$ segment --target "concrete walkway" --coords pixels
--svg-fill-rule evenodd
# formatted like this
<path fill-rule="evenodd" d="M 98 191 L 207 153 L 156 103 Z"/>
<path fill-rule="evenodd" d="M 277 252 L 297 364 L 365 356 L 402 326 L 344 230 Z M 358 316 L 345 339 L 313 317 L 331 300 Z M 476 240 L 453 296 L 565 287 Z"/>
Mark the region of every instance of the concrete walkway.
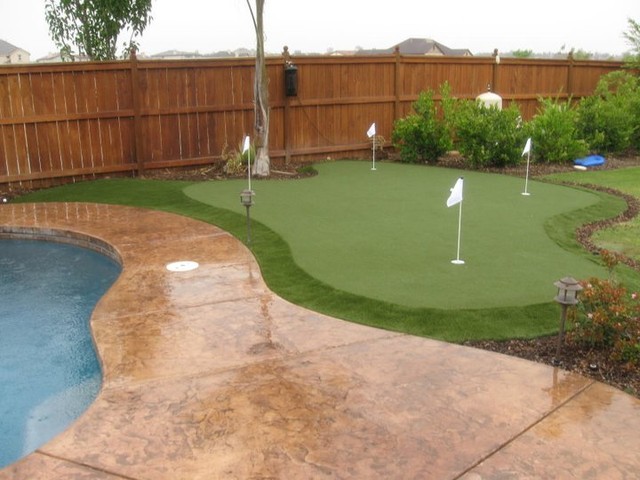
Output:
<path fill-rule="evenodd" d="M 640 401 L 620 391 L 565 371 L 503 355 L 357 325 L 332 318 L 290 304 L 267 290 L 253 256 L 241 243 L 217 227 L 166 213 L 123 207 L 89 204 L 0 205 L 0 231 L 61 236 L 77 242 L 90 235 L 95 246 L 111 245 L 123 262 L 123 274 L 97 306 L 91 321 L 104 372 L 104 385 L 95 403 L 68 430 L 33 453 L 0 472 L 0 479 L 342 479 L 631 479 L 640 476 Z M 164 268 L 169 261 L 198 261 L 198 270 L 173 273 Z"/>

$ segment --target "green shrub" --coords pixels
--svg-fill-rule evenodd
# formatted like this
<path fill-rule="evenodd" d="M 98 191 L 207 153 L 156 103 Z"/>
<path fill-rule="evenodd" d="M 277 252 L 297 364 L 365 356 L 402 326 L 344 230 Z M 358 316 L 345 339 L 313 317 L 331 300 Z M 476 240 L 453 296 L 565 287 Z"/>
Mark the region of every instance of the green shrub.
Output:
<path fill-rule="evenodd" d="M 302 175 L 315 175 L 318 173 L 314 166 L 311 164 L 307 164 L 301 166 L 296 169 L 297 173 L 301 174 Z"/>
<path fill-rule="evenodd" d="M 451 149 L 452 145 L 450 132 L 436 105 L 433 91 L 429 90 L 421 93 L 417 101 L 413 103 L 414 114 L 396 121 L 392 135 L 392 142 L 399 152 L 401 161 L 409 163 L 415 163 L 424 162 L 433 163 L 437 162 L 438 158 Z M 446 85 L 442 91 L 446 92 Z"/>
<path fill-rule="evenodd" d="M 613 360 L 630 365 L 640 365 L 640 306 L 637 293 L 629 293 L 623 285 L 612 279 L 605 279 L 591 278 L 582 283 L 584 289 L 581 295 L 582 300 L 572 329 L 568 336 L 569 341 L 587 345 L 592 348 L 605 350 Z"/>
<path fill-rule="evenodd" d="M 579 133 L 587 142 L 591 150 L 601 154 L 622 152 L 639 143 L 640 137 L 638 122 L 640 111 L 640 84 L 638 78 L 626 72 L 619 71 L 607 74 L 601 78 L 593 95 L 582 99 L 578 105 L 578 119 L 577 124 Z"/>
<path fill-rule="evenodd" d="M 583 287 L 579 308 L 575 315 L 573 328 L 568 335 L 569 341 L 606 351 L 611 359 L 631 367 L 640 365 L 640 296 L 636 293 L 629 293 L 625 287 L 611 276 L 613 268 L 620 258 L 616 254 L 603 250 L 601 255 L 610 272 L 610 279 L 591 278 L 581 283 Z"/>
<path fill-rule="evenodd" d="M 519 110 L 516 104 L 512 103 L 509 108 L 500 110 L 494 107 L 488 108 L 476 101 L 462 101 L 456 110 L 454 119 L 456 142 L 457 148 L 470 164 L 475 167 L 501 167 L 518 164 L 521 159 L 522 149 L 526 140 L 526 133 L 521 127 L 521 118 Z"/>
<path fill-rule="evenodd" d="M 545 163 L 562 163 L 572 161 L 585 155 L 589 151 L 586 142 L 579 138 L 577 128 L 577 111 L 571 107 L 569 102 L 560 103 L 559 101 L 551 99 L 540 99 L 541 106 L 537 113 L 527 125 L 527 130 L 533 140 L 535 161 Z"/>
<path fill-rule="evenodd" d="M 229 175 L 239 175 L 245 172 L 249 161 L 252 166 L 255 158 L 255 147 L 251 144 L 249 150 L 243 152 L 243 146 L 241 143 L 238 149 L 229 151 L 226 144 L 221 155 L 225 162 L 224 170 Z"/>

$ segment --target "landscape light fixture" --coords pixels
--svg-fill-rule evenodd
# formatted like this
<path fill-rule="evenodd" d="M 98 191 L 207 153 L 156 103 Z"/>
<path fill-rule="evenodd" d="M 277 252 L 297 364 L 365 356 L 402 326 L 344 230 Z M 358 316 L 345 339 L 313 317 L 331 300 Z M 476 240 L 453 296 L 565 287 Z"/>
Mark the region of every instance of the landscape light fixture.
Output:
<path fill-rule="evenodd" d="M 244 189 L 240 195 L 241 204 L 246 207 L 247 227 L 247 243 L 251 245 L 251 231 L 250 212 L 250 208 L 253 204 L 253 198 L 255 194 L 254 190 L 248 189 Z"/>
<path fill-rule="evenodd" d="M 578 292 L 584 288 L 572 277 L 565 277 L 553 283 L 558 288 L 558 292 L 554 300 L 561 305 L 562 309 L 560 324 L 555 357 L 553 359 L 553 364 L 558 365 L 561 363 L 559 359 L 560 355 L 561 347 L 563 341 L 565 325 L 568 307 L 576 305 L 578 302 Z"/>

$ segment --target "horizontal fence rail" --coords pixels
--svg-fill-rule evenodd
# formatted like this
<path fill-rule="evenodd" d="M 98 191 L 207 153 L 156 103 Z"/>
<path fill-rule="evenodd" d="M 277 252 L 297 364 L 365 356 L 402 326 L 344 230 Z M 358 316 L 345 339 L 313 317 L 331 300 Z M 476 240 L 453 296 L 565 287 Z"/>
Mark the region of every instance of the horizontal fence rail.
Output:
<path fill-rule="evenodd" d="M 253 94 L 254 58 L 164 61 L 138 60 L 134 55 L 127 61 L 0 66 L 0 184 L 11 187 L 28 181 L 46 185 L 48 181 L 123 172 L 139 173 L 147 169 L 203 165 L 224 159 L 230 152 L 239 150 L 244 135 L 252 135 L 254 112 Z M 491 57 L 404 56 L 397 53 L 392 55 L 343 57 L 328 56 L 287 58 L 295 64 L 298 84 L 296 95 L 285 95 L 285 57 L 272 57 L 267 60 L 270 106 L 270 153 L 273 163 L 364 156 L 371 148 L 365 133 L 374 121 L 379 135 L 390 140 L 394 122 L 410 113 L 419 93 L 429 89 L 435 92 L 447 81 L 454 97 L 472 99 L 489 88 L 502 96 L 506 106 L 515 101 L 526 120 L 535 115 L 540 97 L 577 99 L 592 94 L 601 75 L 623 68 L 620 62 L 556 60 L 503 59 L 498 63 Z"/>

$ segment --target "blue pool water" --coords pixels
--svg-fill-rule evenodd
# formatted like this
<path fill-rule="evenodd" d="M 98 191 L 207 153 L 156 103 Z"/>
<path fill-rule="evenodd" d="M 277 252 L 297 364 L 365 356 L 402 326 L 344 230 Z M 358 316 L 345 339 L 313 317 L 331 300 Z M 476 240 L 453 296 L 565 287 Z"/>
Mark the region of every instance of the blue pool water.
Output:
<path fill-rule="evenodd" d="M 89 326 L 89 318 L 97 302 L 120 274 L 120 266 L 108 257 L 87 249 L 69 245 L 29 240 L 0 240 L 0 468 L 7 465 L 28 454 L 62 431 L 90 405 L 100 389 L 101 373 Z"/>

